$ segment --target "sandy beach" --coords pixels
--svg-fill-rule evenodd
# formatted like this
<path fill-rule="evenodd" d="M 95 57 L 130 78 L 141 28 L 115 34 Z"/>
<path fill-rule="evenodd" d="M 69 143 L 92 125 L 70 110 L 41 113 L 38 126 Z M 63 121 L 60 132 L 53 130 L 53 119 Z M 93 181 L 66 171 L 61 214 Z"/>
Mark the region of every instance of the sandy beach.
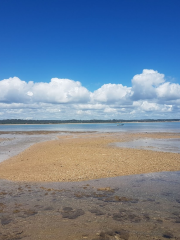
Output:
<path fill-rule="evenodd" d="M 79 181 L 111 177 L 155 172 L 170 171 L 180 171 L 180 154 L 167 152 L 159 152 L 148 150 L 143 150 L 127 148 L 119 148 L 111 144 L 119 142 L 129 141 L 133 139 L 146 138 L 157 138 L 161 139 L 180 138 L 180 134 L 160 133 L 135 133 L 131 134 L 127 133 L 72 133 L 67 135 L 59 135 L 57 140 L 43 142 L 35 144 L 19 154 L 1 163 L 0 164 L 0 179 L 5 179 L 15 181 L 40 181 L 38 182 Z"/>

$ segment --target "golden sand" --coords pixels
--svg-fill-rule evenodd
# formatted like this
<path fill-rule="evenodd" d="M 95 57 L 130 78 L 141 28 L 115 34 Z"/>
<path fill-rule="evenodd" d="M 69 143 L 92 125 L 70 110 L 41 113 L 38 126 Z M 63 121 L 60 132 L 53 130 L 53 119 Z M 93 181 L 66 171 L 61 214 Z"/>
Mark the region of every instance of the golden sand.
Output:
<path fill-rule="evenodd" d="M 145 138 L 149 137 L 154 138 L 180 138 L 180 134 L 172 134 L 160 133 L 156 134 L 143 133 L 139 134 L 111 133 L 81 133 L 71 134 L 72 135 L 61 136 L 56 140 L 35 144 L 18 155 L 5 161 L 0 164 L 0 179 L 6 179 L 16 181 L 54 181 L 79 181 L 103 178 L 146 173 L 152 172 L 173 171 L 180 171 L 180 154 L 176 153 L 158 152 L 147 150 L 120 148 L 110 145 L 111 143 L 116 142 L 126 141 L 139 138 Z"/>

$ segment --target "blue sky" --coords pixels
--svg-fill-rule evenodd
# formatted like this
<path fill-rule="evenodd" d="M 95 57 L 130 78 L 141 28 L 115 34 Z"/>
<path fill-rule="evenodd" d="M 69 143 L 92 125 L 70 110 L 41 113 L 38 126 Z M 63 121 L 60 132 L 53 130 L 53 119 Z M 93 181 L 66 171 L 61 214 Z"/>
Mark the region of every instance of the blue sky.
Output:
<path fill-rule="evenodd" d="M 24 118 L 67 119 L 71 118 L 84 119 L 100 118 L 104 119 L 119 118 L 127 119 L 136 118 L 180 118 L 180 98 L 178 93 L 180 82 L 180 63 L 179 59 L 180 53 L 180 0 L 62 0 L 7 0 L 0 3 L 0 30 L 1 34 L 0 43 L 0 118 Z M 145 97 L 147 89 L 154 87 L 153 93 L 149 97 Z M 140 78 L 141 84 L 137 81 L 136 74 Z M 50 80 L 56 79 L 57 84 Z M 72 81 L 64 81 L 60 79 L 66 79 Z M 79 89 L 74 93 L 75 88 Z M 161 81 L 158 81 L 160 75 Z M 142 98 L 142 92 L 145 93 Z M 52 93 L 54 98 L 50 97 Z M 76 108 L 75 112 L 71 111 Z M 46 112 L 48 108 L 50 112 Z"/>

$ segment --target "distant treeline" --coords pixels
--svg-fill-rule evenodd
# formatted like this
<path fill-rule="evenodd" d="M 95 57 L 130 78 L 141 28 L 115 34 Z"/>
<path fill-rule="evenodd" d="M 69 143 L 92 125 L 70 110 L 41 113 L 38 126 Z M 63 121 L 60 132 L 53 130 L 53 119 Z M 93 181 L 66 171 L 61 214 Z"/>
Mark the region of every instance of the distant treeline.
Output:
<path fill-rule="evenodd" d="M 55 124 L 72 123 L 115 123 L 132 122 L 167 122 L 176 121 L 180 121 L 180 119 L 151 119 L 133 120 L 122 120 L 118 119 L 106 120 L 99 120 L 95 119 L 91 120 L 74 120 L 76 119 L 68 120 L 32 120 L 14 119 L 3 119 L 5 120 L 0 120 L 0 124 Z"/>

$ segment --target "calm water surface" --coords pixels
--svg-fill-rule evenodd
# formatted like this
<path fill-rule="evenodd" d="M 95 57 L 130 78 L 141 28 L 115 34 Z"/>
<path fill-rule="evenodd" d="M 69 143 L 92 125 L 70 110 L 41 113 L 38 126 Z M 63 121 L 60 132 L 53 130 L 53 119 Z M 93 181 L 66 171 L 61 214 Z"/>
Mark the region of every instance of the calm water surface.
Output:
<path fill-rule="evenodd" d="M 130 148 L 143 149 L 155 151 L 165 152 L 169 152 L 180 153 L 180 138 L 166 139 L 157 139 L 147 138 L 143 138 L 141 139 L 136 139 L 132 141 L 126 142 L 121 142 L 113 144 L 114 145 L 118 147 L 125 148 Z"/>
<path fill-rule="evenodd" d="M 49 131 L 89 131 L 110 132 L 180 132 L 180 122 L 155 122 L 153 123 L 124 123 L 124 125 L 123 126 L 112 123 L 96 124 L 58 124 L 26 125 L 0 125 L 0 131 L 40 131 L 44 130 Z"/>

